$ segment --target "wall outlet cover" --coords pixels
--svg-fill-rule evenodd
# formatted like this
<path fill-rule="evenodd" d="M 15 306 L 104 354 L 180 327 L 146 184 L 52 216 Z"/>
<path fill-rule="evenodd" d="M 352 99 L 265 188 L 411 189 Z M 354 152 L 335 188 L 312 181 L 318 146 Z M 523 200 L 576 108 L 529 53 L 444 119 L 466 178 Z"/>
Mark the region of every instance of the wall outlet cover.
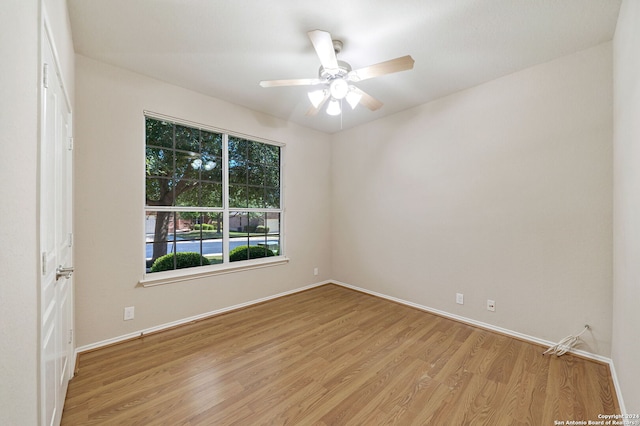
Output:
<path fill-rule="evenodd" d="M 134 319 L 135 312 L 134 309 L 136 309 L 132 306 L 128 307 L 125 307 L 124 310 L 124 319 L 125 321 Z"/>

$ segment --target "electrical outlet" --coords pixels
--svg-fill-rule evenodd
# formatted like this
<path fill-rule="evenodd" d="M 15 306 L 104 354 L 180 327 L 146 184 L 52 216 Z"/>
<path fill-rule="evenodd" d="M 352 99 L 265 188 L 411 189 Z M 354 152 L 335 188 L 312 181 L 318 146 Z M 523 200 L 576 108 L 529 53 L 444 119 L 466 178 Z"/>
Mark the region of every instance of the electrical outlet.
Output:
<path fill-rule="evenodd" d="M 495 312 L 496 309 L 495 302 L 496 301 L 488 299 L 487 302 L 487 310 L 494 312 Z"/>
<path fill-rule="evenodd" d="M 313 270 L 314 277 L 315 275 L 316 277 L 319 273 L 319 271 L 318 267 L 315 267 Z"/>
<path fill-rule="evenodd" d="M 456 303 L 459 304 L 464 304 L 464 295 L 461 293 L 456 293 Z"/>
<path fill-rule="evenodd" d="M 124 310 L 124 319 L 125 321 L 134 319 L 134 306 L 129 306 L 131 307 L 125 307 Z"/>

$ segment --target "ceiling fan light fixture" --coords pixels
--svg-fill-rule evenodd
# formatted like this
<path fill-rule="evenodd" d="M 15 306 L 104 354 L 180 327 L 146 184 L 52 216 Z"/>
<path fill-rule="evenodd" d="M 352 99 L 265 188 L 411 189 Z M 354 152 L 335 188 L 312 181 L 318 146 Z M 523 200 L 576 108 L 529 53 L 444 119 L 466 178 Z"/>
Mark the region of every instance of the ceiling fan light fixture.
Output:
<path fill-rule="evenodd" d="M 340 103 L 339 101 L 335 99 L 331 99 L 327 107 L 326 112 L 328 115 L 335 116 L 340 115 L 342 111 L 341 110 Z"/>
<path fill-rule="evenodd" d="M 321 89 L 309 92 L 308 93 L 308 97 L 310 101 L 314 108 L 318 108 L 324 99 L 325 97 L 325 90 Z"/>
<path fill-rule="evenodd" d="M 353 110 L 359 104 L 372 111 L 376 111 L 383 106 L 382 102 L 350 83 L 357 82 L 412 69 L 415 61 L 411 56 L 407 55 L 353 70 L 350 64 L 337 59 L 336 55 L 342 51 L 343 43 L 338 40 L 332 40 L 330 32 L 316 29 L 306 32 L 320 61 L 317 78 L 288 79 L 259 81 L 260 87 L 305 86 L 317 86 L 307 93 L 312 106 L 307 112 L 306 116 L 315 116 L 327 104 L 325 111 L 329 115 L 341 115 L 343 106 L 342 102 L 345 98 Z"/>
<path fill-rule="evenodd" d="M 349 91 L 349 85 L 347 81 L 341 78 L 336 78 L 330 82 L 329 89 L 331 96 L 335 99 L 339 100 L 344 99 L 347 95 Z"/>
<path fill-rule="evenodd" d="M 348 102 L 352 109 L 356 109 L 355 108 L 359 103 L 362 97 L 362 94 L 355 91 L 355 87 L 353 86 L 349 86 L 349 91 L 346 96 L 346 101 Z"/>

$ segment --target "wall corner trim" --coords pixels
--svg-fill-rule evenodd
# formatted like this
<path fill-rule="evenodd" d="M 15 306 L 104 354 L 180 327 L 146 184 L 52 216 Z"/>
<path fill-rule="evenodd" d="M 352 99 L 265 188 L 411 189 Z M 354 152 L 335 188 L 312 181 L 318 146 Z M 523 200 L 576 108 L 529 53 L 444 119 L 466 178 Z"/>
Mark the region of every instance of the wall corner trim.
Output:
<path fill-rule="evenodd" d="M 611 359 L 609 363 L 611 377 L 613 382 L 617 398 L 622 416 L 630 413 L 627 413 L 623 398 L 621 389 L 617 374 L 615 369 L 613 360 Z"/>

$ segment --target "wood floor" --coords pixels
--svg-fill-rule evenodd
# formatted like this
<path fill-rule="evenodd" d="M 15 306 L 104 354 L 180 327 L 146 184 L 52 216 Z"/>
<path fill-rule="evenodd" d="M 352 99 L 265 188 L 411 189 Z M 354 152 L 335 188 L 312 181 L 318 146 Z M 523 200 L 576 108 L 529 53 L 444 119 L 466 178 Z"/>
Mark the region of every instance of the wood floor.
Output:
<path fill-rule="evenodd" d="M 554 425 L 554 420 L 598 420 L 598 414 L 619 413 L 608 366 L 571 355 L 559 357 L 542 356 L 545 348 L 340 287 L 327 285 L 150 336 L 80 355 L 78 374 L 70 383 L 62 420 L 63 425 L 117 424 L 136 425 L 375 425 Z"/>

